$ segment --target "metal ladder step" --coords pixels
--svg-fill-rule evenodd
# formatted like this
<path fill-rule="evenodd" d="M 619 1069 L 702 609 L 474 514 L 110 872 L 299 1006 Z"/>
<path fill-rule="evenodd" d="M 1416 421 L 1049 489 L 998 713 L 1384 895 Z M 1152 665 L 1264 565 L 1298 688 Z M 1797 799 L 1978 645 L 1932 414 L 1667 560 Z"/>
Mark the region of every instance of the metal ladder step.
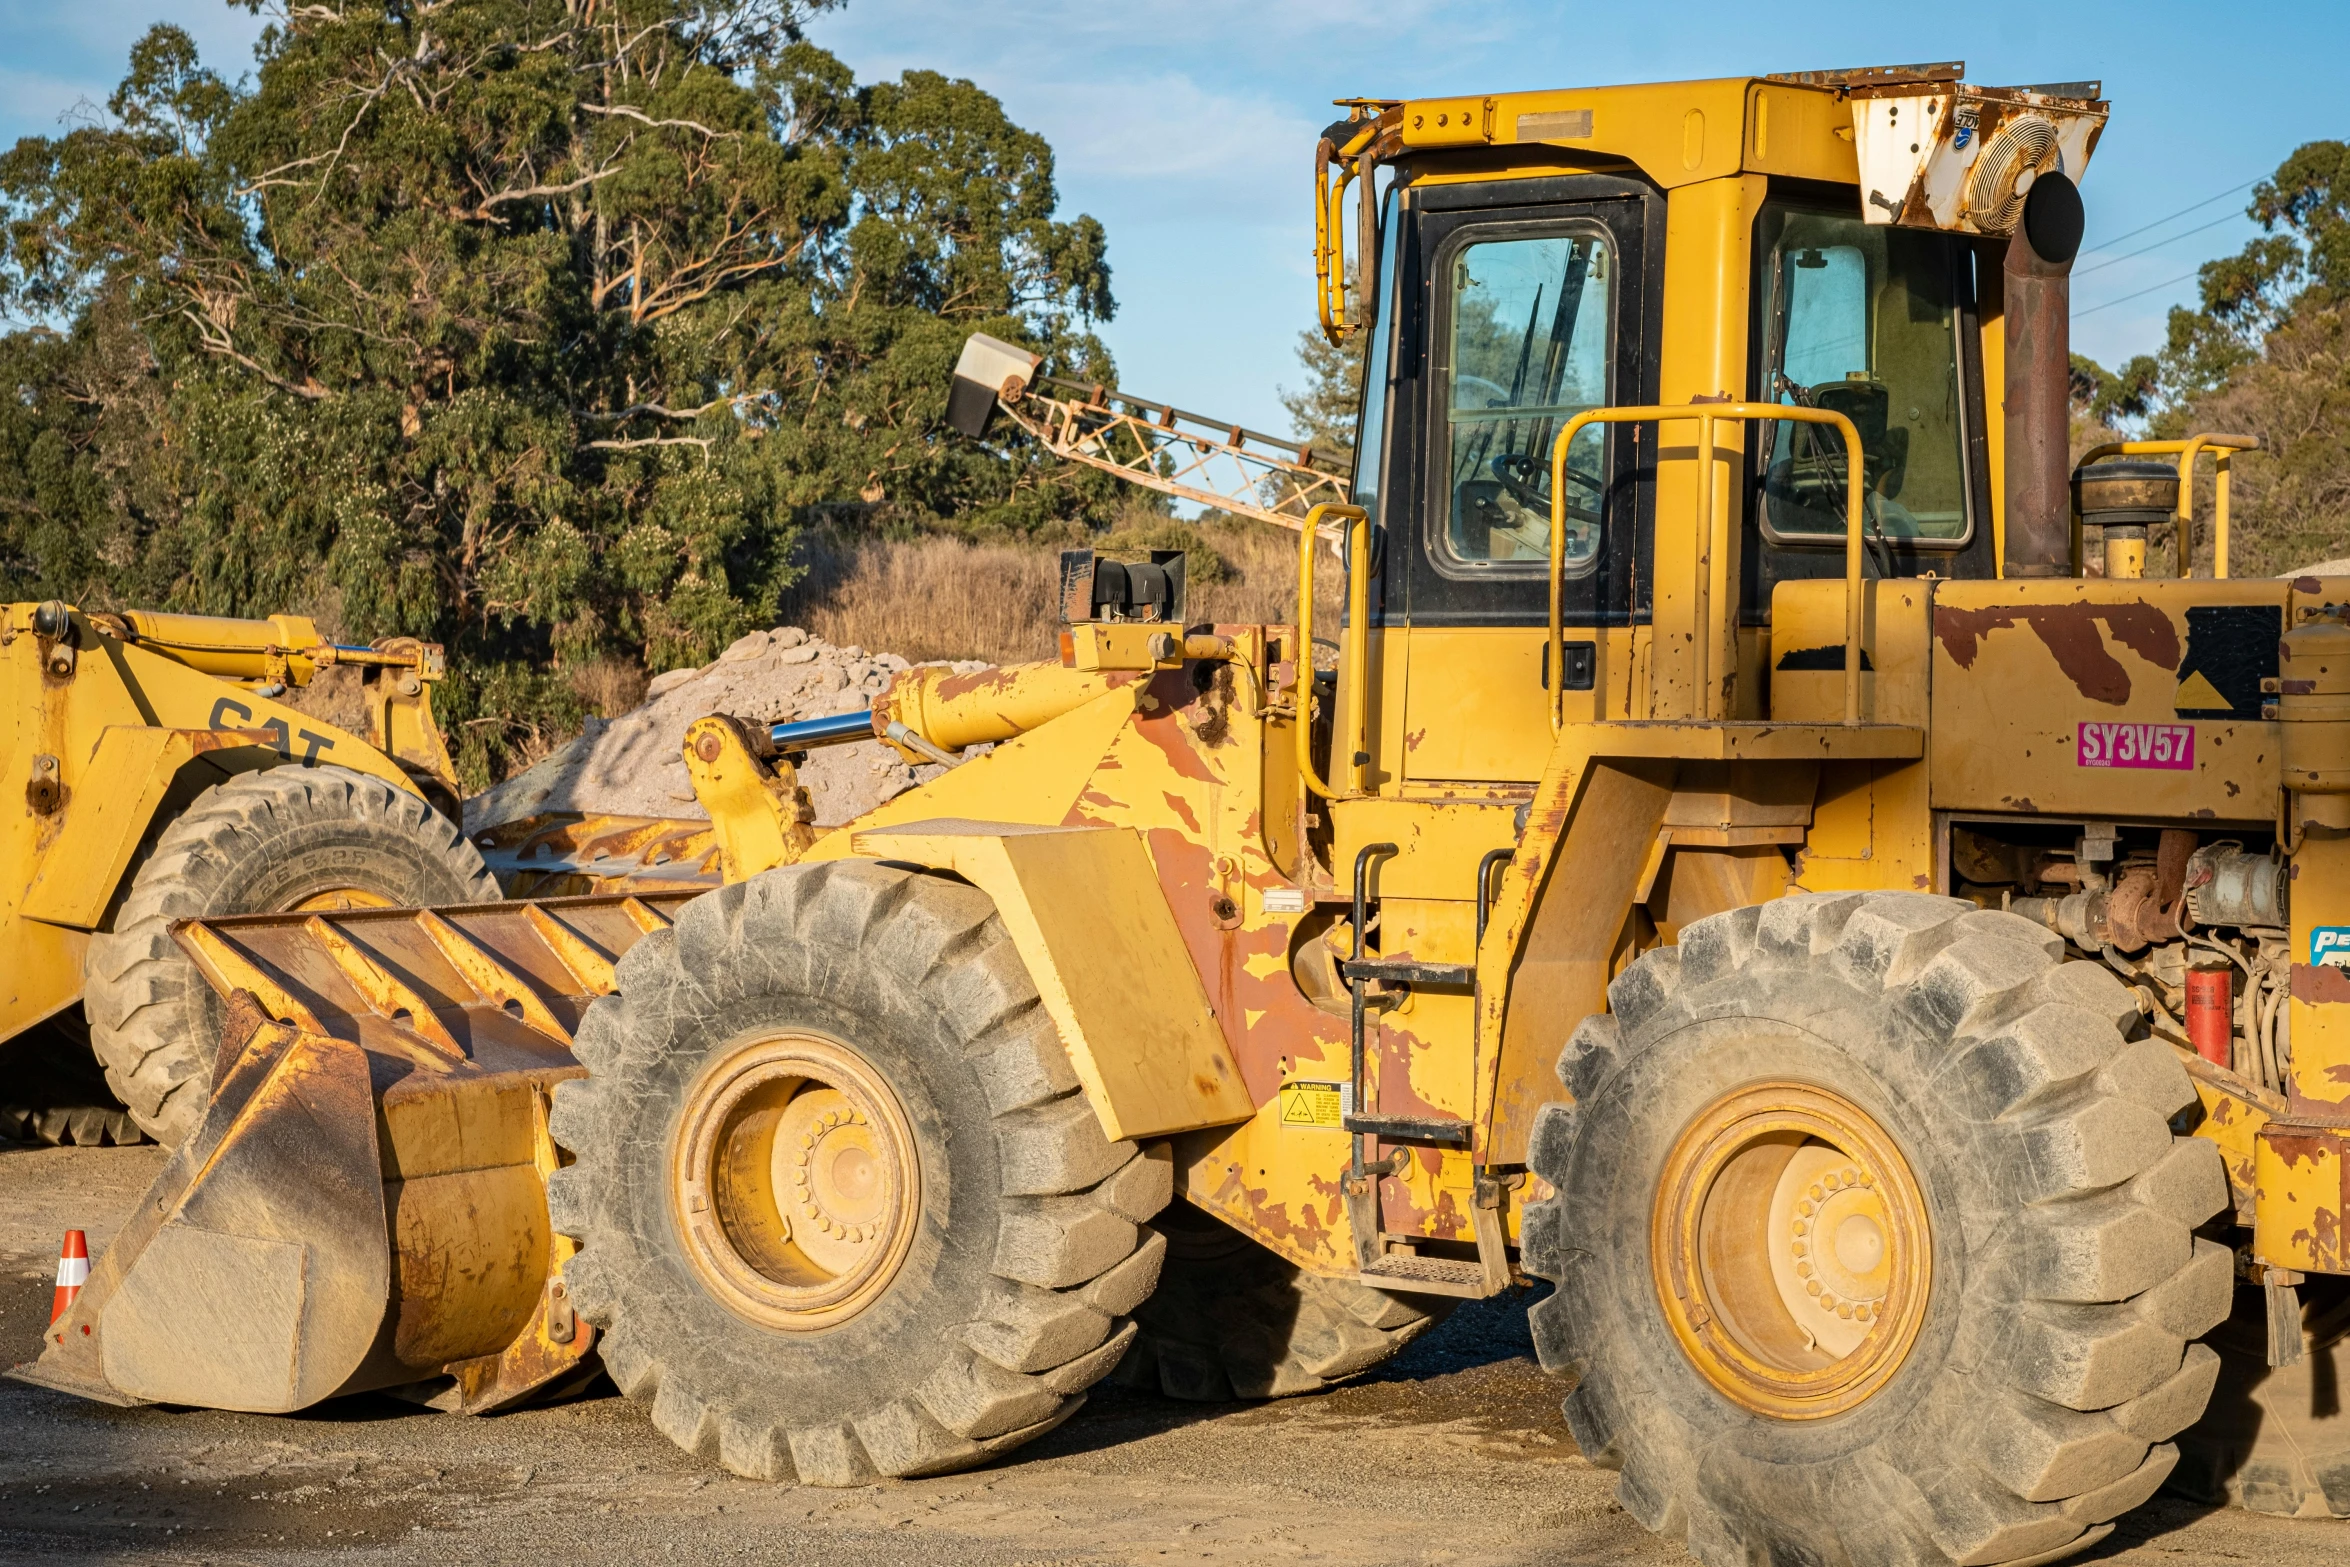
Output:
<path fill-rule="evenodd" d="M 1427 1142 L 1446 1147 L 1467 1148 L 1471 1142 L 1471 1122 L 1463 1121 L 1348 1114 L 1342 1117 L 1343 1129 L 1350 1133 L 1372 1135 L 1389 1142 Z"/>
<path fill-rule="evenodd" d="M 1474 965 L 1429 963 L 1409 960 L 1350 959 L 1341 962 L 1341 971 L 1347 978 L 1423 984 L 1469 986 L 1475 983 Z"/>
<path fill-rule="evenodd" d="M 1359 1271 L 1359 1281 L 1376 1287 L 1407 1292 L 1431 1293 L 1475 1299 L 1489 1294 L 1479 1262 L 1392 1253 L 1380 1257 Z"/>

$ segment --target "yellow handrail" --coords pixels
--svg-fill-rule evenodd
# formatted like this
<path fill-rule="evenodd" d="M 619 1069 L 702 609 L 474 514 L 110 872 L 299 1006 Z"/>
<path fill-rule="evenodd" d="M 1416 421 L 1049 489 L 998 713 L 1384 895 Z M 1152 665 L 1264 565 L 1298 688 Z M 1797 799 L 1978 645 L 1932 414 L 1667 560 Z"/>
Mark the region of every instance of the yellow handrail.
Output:
<path fill-rule="evenodd" d="M 1555 733 L 1564 729 L 1563 593 L 1566 455 L 1573 439 L 1586 425 L 1693 420 L 1699 425 L 1699 485 L 1694 618 L 1701 632 L 1696 644 L 1695 684 L 1703 720 L 1715 719 L 1716 694 L 1709 672 L 1714 641 L 1710 596 L 1711 561 L 1725 550 L 1714 508 L 1714 424 L 1720 421 L 1790 421 L 1834 426 L 1843 437 L 1847 459 L 1845 725 L 1859 724 L 1859 656 L 1863 625 L 1861 444 L 1856 428 L 1846 416 L 1831 410 L 1780 404 L 1725 402 L 1588 409 L 1569 418 L 1553 444 L 1549 608 L 1552 727 Z M 1738 583 L 1728 580 L 1724 585 L 1734 604 Z"/>
<path fill-rule="evenodd" d="M 1339 796 L 1314 768 L 1311 755 L 1312 705 L 1314 687 L 1313 600 L 1315 548 L 1325 516 L 1344 519 L 1348 527 L 1348 610 L 1352 634 L 1345 643 L 1349 692 L 1354 704 L 1355 725 L 1346 748 L 1350 794 L 1363 789 L 1363 743 L 1368 707 L 1364 689 L 1368 668 L 1367 582 L 1369 547 L 1368 515 L 1361 507 L 1323 502 L 1312 508 L 1300 530 L 1300 569 L 1295 658 L 1295 757 L 1300 777 L 1311 792 L 1329 800 Z M 1333 728 L 1333 752 L 1337 754 L 1341 738 Z"/>
<path fill-rule="evenodd" d="M 2091 464 L 2109 456 L 2175 455 L 2180 482 L 2174 532 L 2179 578 L 2190 577 L 2193 540 L 2193 486 L 2195 461 L 2203 450 L 2210 449 L 2215 456 L 2214 579 L 2225 580 L 2229 574 L 2229 496 L 2230 462 L 2234 453 L 2259 449 L 2258 437 L 2216 432 L 2201 432 L 2182 439 L 2112 442 L 2093 447 L 2074 467 L 2076 477 Z M 2074 574 L 2082 574 L 2084 522 L 2076 506 L 2070 515 Z"/>

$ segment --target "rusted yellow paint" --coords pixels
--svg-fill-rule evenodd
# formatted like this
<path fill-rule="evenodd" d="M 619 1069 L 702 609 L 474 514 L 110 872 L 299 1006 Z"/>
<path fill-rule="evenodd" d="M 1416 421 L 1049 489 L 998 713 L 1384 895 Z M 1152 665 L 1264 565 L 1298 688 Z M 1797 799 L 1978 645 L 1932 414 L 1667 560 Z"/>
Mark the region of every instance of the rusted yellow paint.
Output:
<path fill-rule="evenodd" d="M 2316 941 L 2320 929 L 2350 927 L 2350 838 L 2308 833 L 2294 852 L 2290 898 L 2292 975 L 2290 1009 L 2291 1060 L 2288 1086 L 2294 1114 L 2339 1120 L 2350 1117 L 2350 971 L 2317 962 Z"/>
<path fill-rule="evenodd" d="M 2249 1220 L 2256 1200 L 2256 1144 L 2260 1131 L 2286 1107 L 2276 1095 L 2248 1083 L 2228 1069 L 2211 1064 L 2184 1047 L 2172 1047 L 2192 1080 L 2200 1107 L 2192 1134 L 2218 1146 L 2227 1172 L 2232 1201 L 2240 1219 Z"/>
<path fill-rule="evenodd" d="M 2256 1206 L 2253 1239 L 2255 1260 L 2271 1266 L 2320 1273 L 2347 1272 L 2343 1220 L 2350 1209 L 2350 1128 L 2277 1120 L 2261 1128 L 2255 1140 Z"/>
<path fill-rule="evenodd" d="M 858 853 L 950 869 L 989 894 L 1027 966 L 1106 1134 L 1114 1139 L 1156 1136 L 1244 1119 L 1255 1110 L 1237 1066 L 1213 1020 L 1212 1006 L 1190 961 L 1142 841 L 1132 830 L 1112 827 L 1026 828 L 944 819 L 855 833 Z"/>
<path fill-rule="evenodd" d="M 2280 783 L 2278 725 L 2261 717 L 2256 696 L 2224 718 L 2181 707 L 2180 686 L 2196 658 L 2190 608 L 2273 608 L 2281 617 L 2289 586 L 2282 582 L 2243 579 L 2231 581 L 2067 580 L 1937 583 L 1933 595 L 1933 804 L 1939 809 L 2100 818 L 2115 814 L 2118 792 L 2131 816 L 2273 822 Z M 2169 748 L 2186 729 L 2193 732 L 2192 767 L 2099 765 L 2081 749 L 2082 726 L 2131 725 L 2130 734 L 2102 728 L 2091 744 L 2135 746 L 2142 735 Z M 2203 633 L 2263 641 L 2269 633 L 2246 622 Z"/>

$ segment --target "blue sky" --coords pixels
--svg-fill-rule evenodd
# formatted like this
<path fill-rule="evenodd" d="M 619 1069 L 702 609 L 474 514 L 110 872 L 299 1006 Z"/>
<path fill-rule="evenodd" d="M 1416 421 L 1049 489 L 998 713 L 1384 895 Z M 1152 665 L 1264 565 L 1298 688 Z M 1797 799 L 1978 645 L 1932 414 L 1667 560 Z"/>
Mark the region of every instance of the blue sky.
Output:
<path fill-rule="evenodd" d="M 1612 0 L 1354 0 L 1192 0 L 1146 7 L 1114 0 L 852 0 L 811 31 L 867 80 L 922 66 L 974 79 L 1056 147 L 1064 205 L 1107 225 L 1120 312 L 1105 332 L 1130 390 L 1265 428 L 1281 425 L 1275 388 L 1296 381 L 1295 334 L 1311 320 L 1309 169 L 1313 140 L 1337 95 L 1401 96 L 1716 76 L 1860 64 L 1966 59 L 1973 81 L 2010 83 L 2102 77 L 2115 114 L 2084 183 L 2091 250 L 2077 272 L 2075 346 L 2110 364 L 2159 345 L 2166 309 L 2192 298 L 2194 266 L 2239 247 L 2253 231 L 2238 191 L 2116 245 L 2107 242 L 2266 174 L 2301 141 L 2350 137 L 2350 7 L 2339 0 L 2245 0 L 2220 10 L 2179 0 L 1993 0 L 1952 7 L 1827 0 L 1775 5 L 1696 0 L 1655 8 Z M 247 68 L 260 21 L 217 0 L 0 0 L 0 138 L 48 132 L 81 101 L 103 102 L 135 37 L 158 18 L 188 27 L 225 75 Z"/>

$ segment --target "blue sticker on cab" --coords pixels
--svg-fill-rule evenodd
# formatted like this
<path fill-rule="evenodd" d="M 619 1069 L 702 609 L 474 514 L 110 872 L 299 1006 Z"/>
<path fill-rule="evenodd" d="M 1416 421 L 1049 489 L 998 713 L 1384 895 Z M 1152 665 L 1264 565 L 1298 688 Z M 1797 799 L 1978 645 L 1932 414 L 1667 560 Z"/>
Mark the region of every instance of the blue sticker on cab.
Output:
<path fill-rule="evenodd" d="M 2331 966 L 2350 970 L 2350 926 L 2322 926 L 2313 928 L 2311 935 L 2310 960 L 2311 966 Z"/>

